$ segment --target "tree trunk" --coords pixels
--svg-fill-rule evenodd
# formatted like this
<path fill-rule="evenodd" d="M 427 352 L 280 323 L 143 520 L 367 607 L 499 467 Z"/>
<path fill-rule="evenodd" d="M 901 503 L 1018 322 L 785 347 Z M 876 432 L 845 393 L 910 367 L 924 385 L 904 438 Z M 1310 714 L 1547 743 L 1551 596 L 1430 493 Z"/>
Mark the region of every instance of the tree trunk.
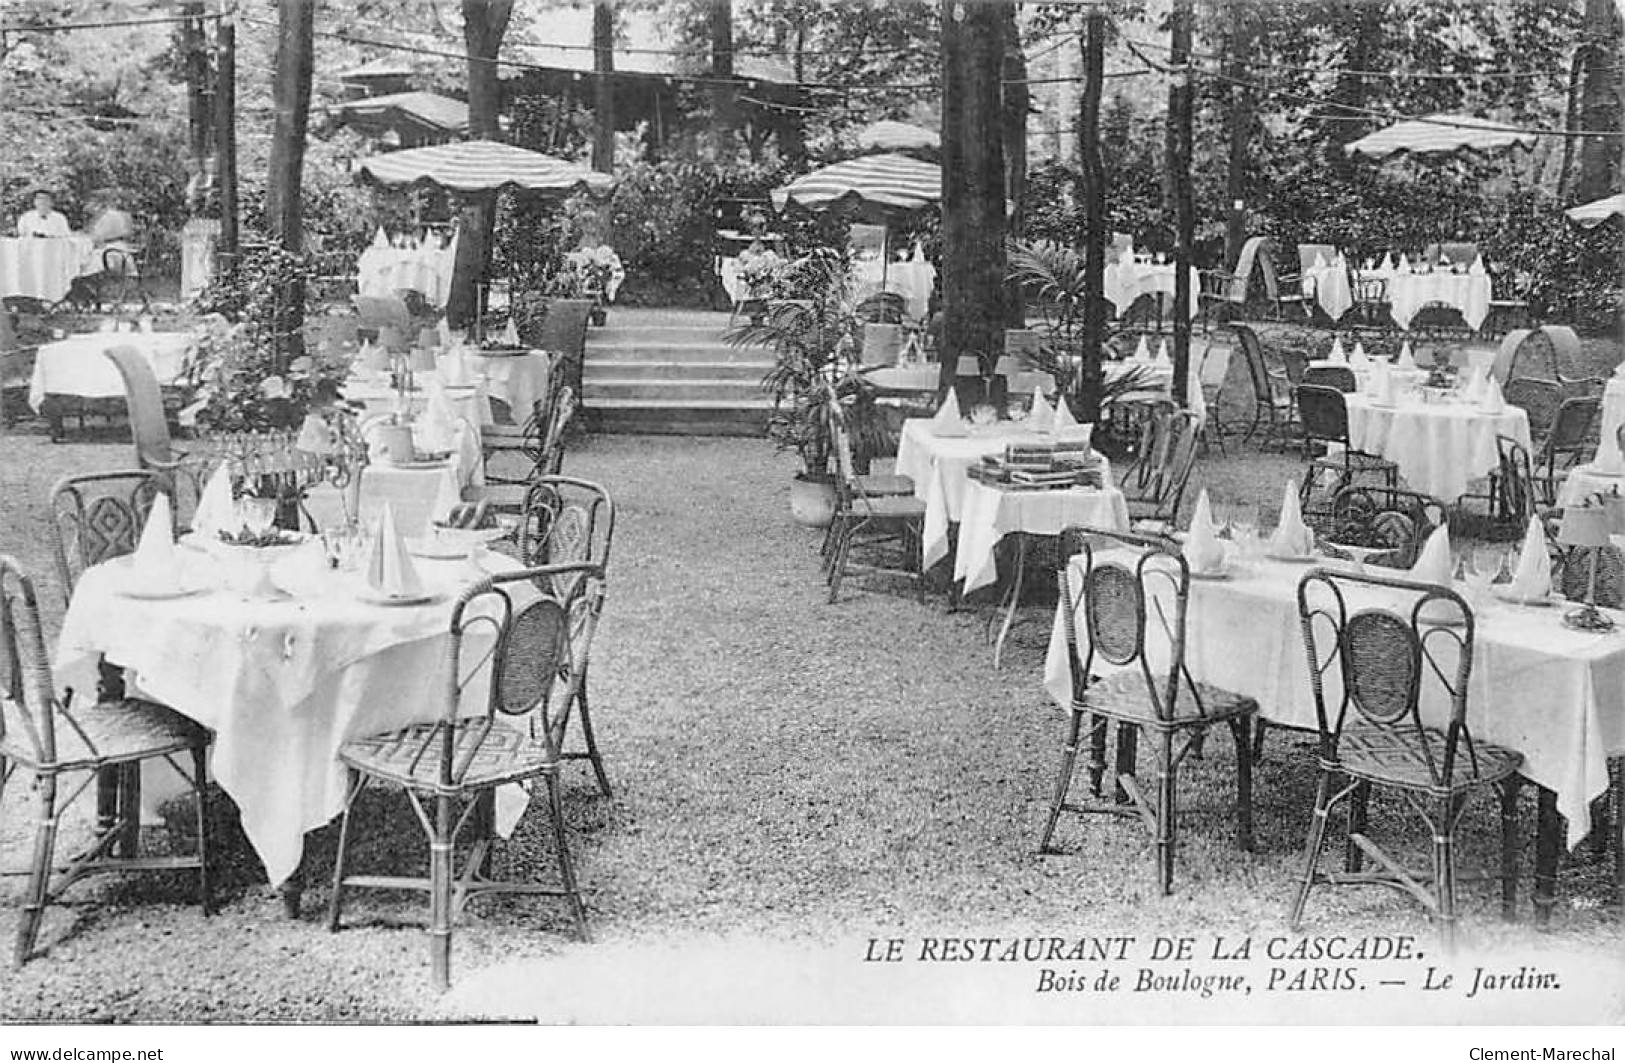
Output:
<path fill-rule="evenodd" d="M 1081 161 L 1079 198 L 1084 208 L 1084 249 L 1085 302 L 1082 313 L 1083 339 L 1074 413 L 1082 423 L 1093 423 L 1099 418 L 1099 403 L 1103 387 L 1102 353 L 1105 335 L 1104 263 L 1106 242 L 1105 200 L 1106 182 L 1100 142 L 1100 118 L 1104 69 L 1104 43 L 1107 29 L 1105 14 L 1097 9 L 1089 9 L 1082 41 L 1084 79 L 1079 117 L 1078 138 Z"/>
<path fill-rule="evenodd" d="M 211 127 L 213 102 L 210 86 L 210 66 L 203 22 L 204 5 L 196 0 L 190 0 L 181 8 L 185 20 L 181 27 L 181 38 L 188 105 L 188 141 L 194 173 L 202 173 L 212 145 Z"/>
<path fill-rule="evenodd" d="M 1327 161 L 1337 175 L 1346 176 L 1351 170 L 1352 160 L 1343 149 L 1345 145 L 1373 130 L 1377 120 L 1360 115 L 1356 109 L 1365 107 L 1367 83 L 1365 78 L 1356 74 L 1344 74 L 1339 76 L 1331 94 L 1335 102 L 1325 112 L 1333 119 L 1327 149 Z M 1383 21 L 1387 14 L 1384 0 L 1369 0 L 1352 6 L 1354 23 L 1349 51 L 1342 64 L 1348 70 L 1371 70 L 1375 64 L 1381 41 Z"/>
<path fill-rule="evenodd" d="M 1195 218 L 1191 172 L 1193 131 L 1193 84 L 1189 70 L 1193 17 L 1192 0 L 1174 0 L 1171 17 L 1171 40 L 1170 63 L 1175 69 L 1170 86 L 1168 121 L 1171 127 L 1169 168 L 1171 173 L 1175 216 L 1175 243 L 1173 259 L 1175 273 L 1173 372 L 1172 391 L 1176 402 L 1185 405 L 1190 368 L 1191 306 L 1194 295 L 1190 284 Z"/>
<path fill-rule="evenodd" d="M 1006 196 L 1010 205 L 1009 236 L 1013 239 L 1020 239 L 1024 233 L 1027 151 L 1027 121 L 1031 95 L 1026 84 L 1027 68 L 1020 37 L 1015 4 L 1005 7 L 1005 32 L 1002 94 L 1005 162 L 1007 171 Z M 1012 328 L 1022 328 L 1025 324 L 1024 291 L 1018 282 L 1008 282 L 1006 297 L 1007 325 Z"/>
<path fill-rule="evenodd" d="M 220 20 L 217 29 L 217 64 L 215 102 L 217 169 L 216 177 L 218 188 L 220 219 L 220 231 L 217 247 L 218 273 L 224 275 L 235 271 L 240 248 L 239 213 L 236 152 L 235 27 L 229 16 Z"/>
<path fill-rule="evenodd" d="M 1584 39 L 1585 58 L 1580 107 L 1581 128 L 1591 131 L 1618 131 L 1620 126 L 1621 88 L 1619 36 L 1619 19 L 1612 0 L 1586 0 Z M 1576 192 L 1577 202 L 1585 203 L 1605 197 L 1614 191 L 1614 181 L 1620 165 L 1621 144 L 1618 137 L 1586 136 L 1580 143 L 1580 169 Z"/>
<path fill-rule="evenodd" d="M 1249 85 L 1239 83 L 1247 81 L 1246 57 L 1254 50 L 1253 31 L 1250 7 L 1237 0 L 1231 6 L 1232 23 L 1228 41 L 1230 76 L 1237 81 L 1230 86 L 1229 146 L 1226 195 L 1228 216 L 1224 259 L 1227 270 L 1235 270 L 1246 235 L 1246 177 L 1249 164 L 1249 144 L 1253 120 L 1253 96 Z"/>
<path fill-rule="evenodd" d="M 1005 12 L 1003 3 L 943 0 L 943 124 L 942 135 L 943 189 L 943 281 L 944 321 L 940 380 L 943 388 L 954 385 L 959 355 L 975 355 L 980 361 L 983 375 L 989 372 L 1002 349 L 1005 317 L 1005 168 L 1003 154 L 1001 81 L 1004 59 Z M 960 398 L 974 401 L 982 398 L 978 389 Z"/>
<path fill-rule="evenodd" d="M 288 252 L 297 254 L 303 250 L 302 169 L 304 159 L 314 56 L 313 24 L 315 0 L 278 0 L 279 24 L 273 88 L 275 115 L 267 187 L 266 220 L 270 238 Z M 305 296 L 303 279 L 295 273 L 280 295 L 274 329 L 279 352 L 286 361 L 302 353 L 301 334 Z"/>
<path fill-rule="evenodd" d="M 593 9 L 594 94 L 594 116 L 595 126 L 592 155 L 592 169 L 605 173 L 613 173 L 616 123 L 613 76 L 613 56 L 615 13 L 613 0 L 596 0 Z"/>
<path fill-rule="evenodd" d="M 710 41 L 711 61 L 710 67 L 713 134 L 716 147 L 716 162 L 723 163 L 730 161 L 736 149 L 735 133 L 739 124 L 736 87 L 731 83 L 734 76 L 734 54 L 731 0 L 709 0 L 708 32 Z"/>
<path fill-rule="evenodd" d="M 462 0 L 467 74 L 470 137 L 478 139 L 499 139 L 500 85 L 496 60 L 511 14 L 514 0 Z M 447 320 L 451 328 L 467 328 L 479 318 L 482 290 L 489 270 L 496 205 L 496 192 L 468 197 L 462 206 L 452 281 L 447 299 Z"/>

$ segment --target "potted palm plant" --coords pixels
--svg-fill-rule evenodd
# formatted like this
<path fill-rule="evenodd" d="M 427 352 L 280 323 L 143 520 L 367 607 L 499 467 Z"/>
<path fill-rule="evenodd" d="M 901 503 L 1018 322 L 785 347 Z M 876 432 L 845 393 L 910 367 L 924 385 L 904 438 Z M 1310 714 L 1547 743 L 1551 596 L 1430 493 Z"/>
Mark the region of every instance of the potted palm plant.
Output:
<path fill-rule="evenodd" d="M 850 435 L 858 472 L 887 444 L 887 430 L 875 402 L 874 386 L 859 374 L 856 303 L 849 265 L 839 252 L 822 249 L 786 265 L 780 274 L 779 285 L 786 298 L 771 304 L 761 318 L 730 329 L 725 338 L 733 346 L 764 346 L 773 350 L 776 362 L 761 384 L 775 400 L 766 433 L 780 449 L 796 451 L 803 464 L 790 492 L 793 518 L 810 527 L 826 527 L 835 510 L 832 415 L 838 403 Z"/>

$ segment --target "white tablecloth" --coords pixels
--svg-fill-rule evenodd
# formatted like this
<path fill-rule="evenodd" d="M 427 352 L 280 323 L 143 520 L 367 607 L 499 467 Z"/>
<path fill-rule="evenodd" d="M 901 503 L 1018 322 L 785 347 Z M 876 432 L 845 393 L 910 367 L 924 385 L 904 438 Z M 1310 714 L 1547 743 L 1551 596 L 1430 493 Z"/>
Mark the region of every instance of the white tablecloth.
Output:
<path fill-rule="evenodd" d="M 940 368 L 936 362 L 910 366 L 889 366 L 864 374 L 876 387 L 902 391 L 937 391 Z M 1035 389 L 1041 389 L 1047 396 L 1055 392 L 1054 377 L 1048 373 L 1036 371 L 1020 371 L 1009 377 L 1008 392 L 1012 395 L 1031 395 Z"/>
<path fill-rule="evenodd" d="M 1119 316 L 1125 313 L 1140 296 L 1148 294 L 1165 293 L 1171 298 L 1175 289 L 1175 269 L 1172 263 L 1157 264 L 1130 262 L 1107 263 L 1104 270 L 1104 295 L 1114 306 Z M 1194 265 L 1189 272 L 1191 299 L 1190 311 L 1192 318 L 1199 312 L 1200 278 Z"/>
<path fill-rule="evenodd" d="M 1609 379 L 1604 390 L 1601 417 L 1600 438 L 1616 437 L 1620 428 L 1625 425 L 1625 379 L 1615 376 Z"/>
<path fill-rule="evenodd" d="M 93 691 L 100 655 L 125 668 L 136 688 L 213 730 L 212 776 L 239 807 L 243 828 L 276 885 L 298 868 L 305 832 L 326 824 L 342 809 L 346 775 L 335 754 L 346 740 L 439 717 L 451 608 L 460 589 L 484 574 L 469 561 L 416 560 L 421 577 L 441 596 L 423 606 L 382 606 L 359 600 L 345 576 L 327 573 L 319 544 L 278 566 L 276 580 L 302 592 L 294 599 L 254 602 L 226 589 L 166 602 L 135 600 L 116 593 L 123 560 L 90 569 L 82 576 L 64 620 L 56 658 L 58 685 Z M 481 689 L 466 690 L 464 707 L 483 706 Z M 199 552 L 196 566 L 214 564 Z"/>
<path fill-rule="evenodd" d="M 1466 324 L 1475 331 L 1481 327 L 1488 313 L 1491 296 L 1490 278 L 1486 275 L 1458 274 L 1438 271 L 1430 273 L 1387 273 L 1387 295 L 1393 320 L 1403 329 L 1408 329 L 1416 313 L 1427 303 L 1442 302 L 1459 310 Z"/>
<path fill-rule="evenodd" d="M 0 296 L 26 296 L 54 303 L 66 295 L 73 278 L 100 271 L 100 259 L 89 236 L 74 235 L 60 238 L 0 238 Z"/>
<path fill-rule="evenodd" d="M 1306 270 L 1301 279 L 1302 293 L 1306 299 L 1312 297 L 1333 321 L 1340 319 L 1353 305 L 1350 281 L 1346 264 L 1336 263 L 1322 266 L 1313 266 Z"/>
<path fill-rule="evenodd" d="M 1589 801 L 1607 791 L 1607 757 L 1625 753 L 1625 635 L 1598 636 L 1563 628 L 1560 609 L 1518 607 L 1496 603 L 1477 611 L 1477 643 L 1469 694 L 1468 723 L 1476 739 L 1505 745 L 1524 754 L 1523 775 L 1557 793 L 1559 811 L 1568 819 L 1568 844 L 1577 845 L 1590 830 Z M 1257 699 L 1262 718 L 1291 727 L 1315 729 L 1314 708 L 1295 593 L 1306 566 L 1265 562 L 1253 573 L 1225 581 L 1192 581 L 1187 622 L 1187 664 L 1194 678 Z M 1058 608 L 1045 666 L 1044 687 L 1060 704 L 1070 705 L 1071 687 L 1062 617 Z M 1423 704 L 1435 723 L 1441 706 Z M 1073 565 L 1074 586 L 1081 584 L 1081 565 Z M 1110 667 L 1096 660 L 1096 674 L 1108 674 Z M 1087 638 L 1079 611 L 1080 640 Z"/>
<path fill-rule="evenodd" d="M 1002 489 L 971 480 L 966 484 L 961 513 L 954 574 L 956 580 L 964 580 L 964 594 L 997 581 L 995 549 L 1002 537 L 1018 531 L 1037 535 L 1055 535 L 1070 525 L 1085 525 L 1126 531 L 1130 527 L 1126 500 L 1116 487 L 1034 491 Z"/>
<path fill-rule="evenodd" d="M 455 259 L 455 243 L 445 248 L 436 249 L 424 247 L 413 249 L 371 246 L 361 253 L 358 262 L 358 293 L 367 296 L 388 296 L 400 288 L 421 292 L 430 304 L 443 305 L 450 287 Z"/>
<path fill-rule="evenodd" d="M 343 384 L 342 391 L 346 400 L 362 403 L 367 415 L 398 412 L 400 397 L 388 383 L 377 379 L 351 378 Z M 448 400 L 456 414 L 478 428 L 493 422 L 485 383 L 445 387 Z M 412 413 L 421 413 L 426 405 L 428 392 L 420 387 L 409 392 L 407 397 Z"/>
<path fill-rule="evenodd" d="M 857 298 L 861 299 L 881 291 L 892 292 L 903 297 L 907 314 L 913 319 L 924 320 L 929 312 L 929 301 L 936 279 L 936 269 L 928 260 L 920 259 L 884 264 L 878 260 L 865 261 L 854 265 L 854 279 Z"/>
<path fill-rule="evenodd" d="M 477 372 L 482 375 L 490 398 L 500 400 L 508 405 L 513 423 L 522 425 L 530 415 L 536 402 L 547 395 L 552 361 L 548 353 L 532 350 L 529 354 L 505 357 L 490 357 L 477 355 L 471 360 Z"/>
<path fill-rule="evenodd" d="M 1559 487 L 1557 494 L 1557 505 L 1566 507 L 1586 504 L 1594 495 L 1625 494 L 1625 475 L 1607 475 L 1596 472 L 1591 464 L 1587 463 L 1568 470 Z"/>
<path fill-rule="evenodd" d="M 1484 414 L 1470 403 L 1426 403 L 1403 397 L 1394 409 L 1376 408 L 1364 394 L 1346 395 L 1350 440 L 1355 449 L 1395 461 L 1400 474 L 1412 489 L 1449 503 L 1465 492 L 1469 480 L 1486 475 L 1497 465 L 1496 435 L 1508 435 L 1527 448 L 1531 446 L 1527 414 L 1520 408 L 1508 405 L 1500 415 Z"/>
<path fill-rule="evenodd" d="M 368 525 L 380 518 L 386 501 L 393 509 L 397 525 L 403 534 L 416 535 L 425 531 L 431 521 L 446 516 L 435 511 L 436 503 L 452 496 L 463 497 L 467 488 L 485 483 L 478 435 L 465 421 L 458 424 L 451 457 L 440 463 L 417 466 L 399 466 L 380 458 L 372 460 L 362 474 L 359 518 Z M 320 528 L 343 521 L 343 504 L 336 489 L 323 483 L 307 492 L 306 509 Z M 427 446 L 418 431 L 413 433 L 418 447 Z"/>
<path fill-rule="evenodd" d="M 38 350 L 27 399 L 37 413 L 47 395 L 68 395 L 86 398 L 118 398 L 126 393 L 118 368 L 103 352 L 114 347 L 132 346 L 148 358 L 160 385 L 169 384 L 184 370 L 196 342 L 193 334 L 174 332 L 140 333 L 97 333 L 76 336 L 42 345 Z"/>
<path fill-rule="evenodd" d="M 926 503 L 922 556 L 924 567 L 929 568 L 948 554 L 948 526 L 961 520 L 965 494 L 970 483 L 965 471 L 987 454 L 1002 454 L 1011 442 L 1052 442 L 1057 437 L 1043 437 L 1023 429 L 1016 422 L 1001 422 L 988 430 L 975 430 L 977 434 L 955 438 L 940 437 L 931 432 L 929 418 L 911 418 L 903 422 L 895 468 L 897 473 L 914 479 L 916 495 Z"/>

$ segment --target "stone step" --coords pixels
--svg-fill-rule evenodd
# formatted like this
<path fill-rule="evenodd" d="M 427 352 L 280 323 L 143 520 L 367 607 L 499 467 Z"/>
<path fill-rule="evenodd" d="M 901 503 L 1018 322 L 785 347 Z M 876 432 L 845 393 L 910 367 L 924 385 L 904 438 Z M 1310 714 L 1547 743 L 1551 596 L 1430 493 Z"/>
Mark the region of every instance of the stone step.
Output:
<path fill-rule="evenodd" d="M 719 342 L 682 342 L 663 341 L 589 344 L 585 352 L 586 362 L 605 361 L 621 362 L 628 361 L 734 362 L 759 363 L 772 361 L 771 352 L 761 348 L 733 348 Z"/>
<path fill-rule="evenodd" d="M 638 379 L 610 378 L 583 381 L 583 403 L 590 407 L 618 400 L 644 400 L 660 402 L 669 405 L 686 405 L 690 403 L 710 403 L 719 406 L 753 407 L 771 401 L 756 381 L 744 380 L 676 379 Z"/>
<path fill-rule="evenodd" d="M 587 341 L 589 345 L 608 343 L 623 343 L 631 341 L 650 342 L 709 342 L 724 343 L 724 337 L 728 330 L 727 326 L 709 325 L 658 324 L 654 325 L 630 325 L 619 327 L 612 325 L 588 330 Z"/>
<path fill-rule="evenodd" d="M 606 360 L 595 360 L 589 356 L 584 365 L 583 376 L 586 383 L 614 380 L 638 380 L 661 379 L 678 381 L 695 380 L 744 381 L 757 383 L 774 367 L 772 362 L 717 361 Z"/>
<path fill-rule="evenodd" d="M 771 411 L 770 407 L 740 407 L 728 404 L 689 403 L 677 405 L 655 401 L 627 400 L 610 405 L 588 406 L 583 412 L 589 430 L 600 433 L 761 437 Z"/>

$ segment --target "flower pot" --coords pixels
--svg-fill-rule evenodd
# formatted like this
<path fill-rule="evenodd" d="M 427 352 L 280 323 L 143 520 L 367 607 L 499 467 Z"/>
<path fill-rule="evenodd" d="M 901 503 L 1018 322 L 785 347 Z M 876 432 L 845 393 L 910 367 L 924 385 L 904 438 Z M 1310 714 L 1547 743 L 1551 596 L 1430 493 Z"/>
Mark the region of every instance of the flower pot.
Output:
<path fill-rule="evenodd" d="M 797 476 L 792 483 L 790 497 L 792 518 L 800 525 L 812 528 L 823 528 L 828 526 L 836 510 L 836 492 L 833 480 L 827 477 L 813 477 L 804 473 Z"/>
<path fill-rule="evenodd" d="M 589 312 L 589 324 L 596 327 L 601 327 L 605 325 L 607 320 L 607 308 L 601 305 L 595 305 Z"/>

